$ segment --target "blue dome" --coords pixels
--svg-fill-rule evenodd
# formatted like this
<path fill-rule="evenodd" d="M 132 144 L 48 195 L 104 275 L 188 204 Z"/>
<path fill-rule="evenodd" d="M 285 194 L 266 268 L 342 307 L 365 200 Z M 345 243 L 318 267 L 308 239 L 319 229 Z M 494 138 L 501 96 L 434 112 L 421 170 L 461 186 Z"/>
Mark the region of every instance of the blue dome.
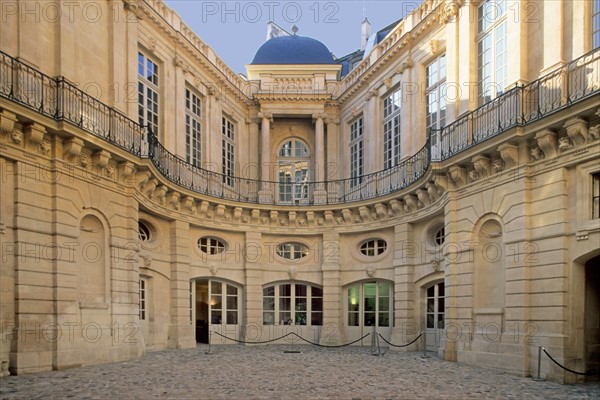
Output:
<path fill-rule="evenodd" d="M 283 36 L 270 39 L 260 47 L 255 56 L 252 64 L 335 64 L 332 54 L 324 44 L 317 40 L 307 37 L 292 35 L 290 36 Z"/>

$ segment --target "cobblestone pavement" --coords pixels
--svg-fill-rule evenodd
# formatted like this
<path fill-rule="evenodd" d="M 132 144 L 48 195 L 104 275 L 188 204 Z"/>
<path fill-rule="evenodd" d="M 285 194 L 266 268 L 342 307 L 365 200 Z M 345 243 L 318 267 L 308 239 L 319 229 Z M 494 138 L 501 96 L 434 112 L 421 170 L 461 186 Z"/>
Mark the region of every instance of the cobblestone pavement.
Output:
<path fill-rule="evenodd" d="M 213 346 L 209 355 L 207 345 L 200 345 L 195 349 L 155 351 L 133 361 L 19 376 L 12 376 L 0 379 L 0 399 L 72 398 L 81 399 L 319 399 L 464 399 L 500 398 L 521 399 L 573 399 L 600 398 L 600 382 L 594 384 L 564 385 L 548 382 L 539 382 L 494 371 L 443 361 L 434 356 L 423 358 L 421 353 L 389 352 L 380 357 L 372 356 L 369 347 L 348 347 L 340 349 L 327 349 L 305 346 L 295 346 L 300 353 L 283 353 L 291 347 L 283 345 L 253 346 L 225 345 Z"/>

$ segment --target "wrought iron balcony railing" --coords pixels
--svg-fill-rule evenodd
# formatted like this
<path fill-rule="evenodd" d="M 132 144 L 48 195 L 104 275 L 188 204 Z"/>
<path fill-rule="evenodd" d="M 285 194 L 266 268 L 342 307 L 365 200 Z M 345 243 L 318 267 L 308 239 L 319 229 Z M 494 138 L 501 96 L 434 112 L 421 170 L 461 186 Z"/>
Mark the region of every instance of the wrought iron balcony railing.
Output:
<path fill-rule="evenodd" d="M 516 86 L 487 103 L 431 134 L 439 135 L 433 143 L 439 143 L 439 147 L 434 146 L 432 153 L 433 161 L 444 161 L 473 146 L 516 126 L 523 126 L 538 120 L 600 92 L 600 49 L 597 49 L 526 85 Z"/>
<path fill-rule="evenodd" d="M 68 122 L 139 157 L 148 157 L 165 178 L 184 188 L 205 195 L 242 202 L 294 205 L 327 204 L 338 204 L 373 199 L 406 188 L 421 178 L 427 171 L 432 161 L 444 161 L 463 151 L 516 126 L 523 126 L 600 92 L 600 49 L 596 49 L 549 74 L 527 85 L 517 86 L 439 130 L 431 132 L 434 146 L 427 140 L 425 146 L 412 156 L 392 168 L 359 177 L 321 182 L 285 182 L 261 181 L 228 175 L 194 166 L 164 148 L 155 135 L 124 114 L 90 96 L 62 77 L 52 78 L 0 51 L 0 97 L 10 100 L 56 120 Z M 269 193 L 266 198 L 260 193 Z"/>

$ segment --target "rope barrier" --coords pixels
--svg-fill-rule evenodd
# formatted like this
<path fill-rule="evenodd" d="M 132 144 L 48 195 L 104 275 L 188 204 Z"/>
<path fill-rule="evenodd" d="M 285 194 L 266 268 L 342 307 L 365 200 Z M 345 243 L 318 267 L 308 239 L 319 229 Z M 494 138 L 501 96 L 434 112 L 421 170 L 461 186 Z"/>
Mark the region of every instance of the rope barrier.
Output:
<path fill-rule="evenodd" d="M 400 348 L 409 346 L 414 343 L 421 337 L 423 333 L 421 332 L 415 339 L 410 342 L 406 344 L 401 345 L 397 345 L 393 344 L 388 341 L 379 333 L 379 335 L 387 344 L 391 346 Z"/>
<path fill-rule="evenodd" d="M 362 340 L 371 334 L 370 332 L 366 334 L 362 337 L 352 342 L 346 343 L 347 344 L 335 345 L 325 345 L 314 342 L 312 342 L 300 336 L 294 332 L 291 332 L 295 335 L 300 339 L 310 344 L 312 344 L 319 347 L 334 348 L 339 348 L 351 345 L 358 342 Z"/>
<path fill-rule="evenodd" d="M 289 336 L 290 335 L 298 335 L 294 332 L 290 332 L 283 336 L 275 339 L 264 341 L 260 341 L 256 342 L 252 341 L 244 341 L 236 339 L 231 338 L 221 334 L 216 331 L 212 332 L 226 339 L 236 342 L 244 344 L 265 344 L 274 342 L 285 338 Z"/>
<path fill-rule="evenodd" d="M 559 363 L 547 352 L 545 348 L 541 347 L 544 352 L 550 359 L 552 361 L 557 365 L 563 369 L 574 374 L 578 375 L 587 376 L 591 376 L 600 375 L 600 373 L 598 372 L 583 373 L 572 370 L 564 366 Z"/>
<path fill-rule="evenodd" d="M 245 341 L 231 338 L 220 333 L 216 331 L 211 333 L 214 333 L 226 339 L 243 344 L 265 344 L 274 342 L 285 338 L 291 335 L 294 335 L 303 341 L 308 343 L 319 347 L 334 348 L 338 348 L 348 346 L 358 342 L 362 340 L 371 334 L 370 332 L 366 334 L 362 337 L 352 342 L 340 345 L 325 345 L 318 343 L 310 341 L 300 336 L 294 332 L 290 332 L 285 335 L 281 337 L 270 340 L 264 341 Z"/>

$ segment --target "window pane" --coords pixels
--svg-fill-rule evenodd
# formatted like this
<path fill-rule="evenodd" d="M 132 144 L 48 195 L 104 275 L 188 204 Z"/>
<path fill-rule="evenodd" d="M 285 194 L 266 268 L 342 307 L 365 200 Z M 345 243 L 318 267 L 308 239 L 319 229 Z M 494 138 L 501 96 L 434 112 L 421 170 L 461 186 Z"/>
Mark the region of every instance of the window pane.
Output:
<path fill-rule="evenodd" d="M 311 287 L 311 294 L 313 298 L 316 297 L 322 297 L 323 295 L 323 291 L 321 288 L 315 287 Z"/>
<path fill-rule="evenodd" d="M 214 309 L 221 309 L 222 307 L 222 300 L 221 296 L 211 296 L 211 308 Z"/>
<path fill-rule="evenodd" d="M 211 293 L 214 294 L 221 294 L 222 292 L 222 286 L 221 282 L 211 282 Z"/>
<path fill-rule="evenodd" d="M 376 315 L 373 311 L 372 313 L 365 313 L 365 318 L 364 325 L 367 326 L 374 326 L 375 324 L 376 319 Z"/>
<path fill-rule="evenodd" d="M 236 325 L 238 322 L 238 312 L 236 311 L 227 311 L 227 324 Z"/>
<path fill-rule="evenodd" d="M 227 296 L 227 309 L 230 310 L 237 310 L 237 296 Z"/>
<path fill-rule="evenodd" d="M 359 326 L 359 314 L 357 313 L 349 313 L 348 316 L 348 326 Z"/>
<path fill-rule="evenodd" d="M 221 324 L 222 320 L 222 314 L 221 310 L 212 310 L 211 315 L 211 323 L 214 324 Z"/>
<path fill-rule="evenodd" d="M 275 309 L 275 299 L 273 298 L 263 298 L 263 310 L 266 311 L 274 311 Z"/>
<path fill-rule="evenodd" d="M 274 286 L 270 286 L 263 289 L 263 296 L 274 296 L 275 294 L 275 288 Z"/>
<path fill-rule="evenodd" d="M 323 314 L 320 312 L 316 313 L 314 311 L 311 315 L 311 325 L 323 325 Z"/>
<path fill-rule="evenodd" d="M 385 312 L 387 313 L 379 313 L 379 315 L 378 326 L 383 327 L 388 327 L 389 325 L 389 313 Z"/>
<path fill-rule="evenodd" d="M 274 323 L 274 313 L 272 312 L 263 312 L 263 324 L 266 325 L 273 325 Z"/>
<path fill-rule="evenodd" d="M 307 293 L 307 287 L 306 285 L 296 284 L 295 287 L 296 292 L 296 296 L 305 297 L 306 297 Z"/>
<path fill-rule="evenodd" d="M 283 284 L 279 286 L 279 295 L 282 296 L 291 296 L 291 285 L 289 284 Z"/>

